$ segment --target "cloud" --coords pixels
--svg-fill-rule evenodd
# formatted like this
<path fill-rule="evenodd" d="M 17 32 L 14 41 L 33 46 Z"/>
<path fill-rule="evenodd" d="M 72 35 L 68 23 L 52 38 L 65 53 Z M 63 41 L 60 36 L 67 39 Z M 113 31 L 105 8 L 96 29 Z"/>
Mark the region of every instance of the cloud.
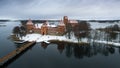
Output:
<path fill-rule="evenodd" d="M 120 10 L 119 8 L 120 1 L 118 0 L 108 0 L 110 1 L 104 0 L 11 0 L 13 1 L 9 0 L 0 0 L 0 18 L 9 18 L 26 19 L 30 18 L 37 19 L 48 19 L 52 18 L 56 19 L 56 18 L 60 19 L 62 16 L 66 15 L 70 17 L 70 18 L 83 19 L 119 19 L 120 17 L 120 12 L 119 14 Z"/>

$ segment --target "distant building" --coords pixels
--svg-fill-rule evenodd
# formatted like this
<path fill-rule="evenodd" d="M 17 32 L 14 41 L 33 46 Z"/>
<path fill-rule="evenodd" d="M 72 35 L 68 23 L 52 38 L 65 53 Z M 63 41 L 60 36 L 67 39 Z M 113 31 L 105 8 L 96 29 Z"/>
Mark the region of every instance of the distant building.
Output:
<path fill-rule="evenodd" d="M 79 23 L 75 20 L 68 20 L 68 18 L 69 17 L 65 16 L 62 18 L 64 19 L 59 22 L 57 23 L 59 24 L 51 23 L 47 21 L 41 24 L 42 23 L 33 24 L 32 20 L 30 18 L 28 21 L 26 25 L 27 29 L 28 34 L 29 33 L 33 33 L 34 32 L 39 33 L 43 35 L 48 35 L 46 34 L 51 35 L 63 35 L 66 31 L 66 27 L 67 23 L 70 23 L 72 26 L 73 27 Z"/>

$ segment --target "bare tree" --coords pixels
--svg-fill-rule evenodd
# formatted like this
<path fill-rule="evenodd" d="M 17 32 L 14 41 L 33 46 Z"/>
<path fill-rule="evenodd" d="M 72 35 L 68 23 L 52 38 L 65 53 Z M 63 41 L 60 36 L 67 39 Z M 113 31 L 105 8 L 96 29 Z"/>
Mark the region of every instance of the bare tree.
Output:
<path fill-rule="evenodd" d="M 78 40 L 78 42 L 79 42 L 81 38 L 86 37 L 88 37 L 89 36 L 90 24 L 85 21 L 79 21 L 78 25 L 76 25 L 73 27 L 73 31 Z"/>
<path fill-rule="evenodd" d="M 17 35 L 15 36 L 18 37 L 20 33 L 20 28 L 21 27 L 17 26 L 13 28 L 13 34 Z"/>
<path fill-rule="evenodd" d="M 68 34 L 68 38 L 71 39 L 70 32 L 71 34 L 72 29 L 72 25 L 69 23 L 67 23 L 66 26 L 66 31 Z"/>

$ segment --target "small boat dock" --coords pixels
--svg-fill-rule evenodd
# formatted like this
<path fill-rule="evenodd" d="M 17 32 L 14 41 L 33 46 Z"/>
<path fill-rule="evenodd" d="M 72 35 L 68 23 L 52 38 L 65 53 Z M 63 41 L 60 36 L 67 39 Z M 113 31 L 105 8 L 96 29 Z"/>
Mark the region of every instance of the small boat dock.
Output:
<path fill-rule="evenodd" d="M 9 53 L 5 56 L 4 55 L 1 59 L 0 57 L 0 66 L 1 66 L 7 62 L 11 59 L 18 55 L 25 50 L 36 43 L 34 40 L 33 42 L 29 42 L 25 44 L 24 44 L 20 47 L 13 51 Z"/>

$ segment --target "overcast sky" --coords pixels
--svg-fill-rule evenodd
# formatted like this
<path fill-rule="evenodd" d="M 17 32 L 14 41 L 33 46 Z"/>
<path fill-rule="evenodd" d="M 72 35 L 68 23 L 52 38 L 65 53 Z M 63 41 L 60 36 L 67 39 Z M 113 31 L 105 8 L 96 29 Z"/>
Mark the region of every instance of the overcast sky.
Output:
<path fill-rule="evenodd" d="M 74 19 L 120 19 L 120 0 L 0 0 L 0 19 L 26 19 L 30 18 L 35 19 L 61 19 L 64 15 L 69 16 L 69 18 Z"/>

